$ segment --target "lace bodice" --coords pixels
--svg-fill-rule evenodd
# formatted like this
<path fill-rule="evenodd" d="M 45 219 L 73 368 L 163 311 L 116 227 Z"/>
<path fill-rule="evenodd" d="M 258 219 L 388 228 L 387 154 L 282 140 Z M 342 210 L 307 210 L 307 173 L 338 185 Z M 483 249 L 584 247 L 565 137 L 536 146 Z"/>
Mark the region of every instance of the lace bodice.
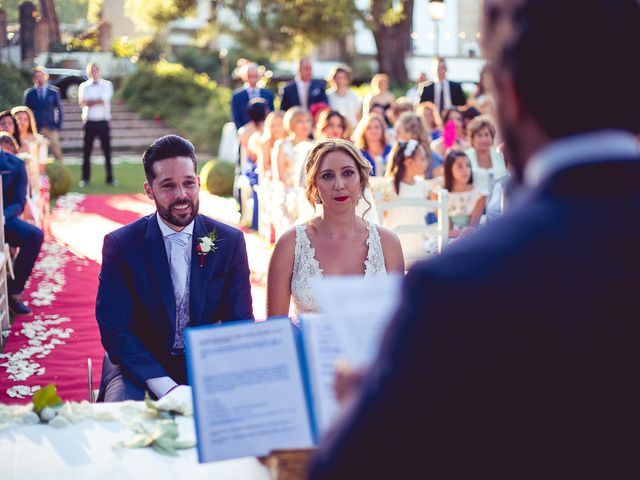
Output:
<path fill-rule="evenodd" d="M 312 280 L 323 276 L 323 271 L 315 256 L 315 251 L 312 247 L 306 233 L 306 225 L 296 225 L 295 254 L 291 285 L 291 294 L 294 302 L 296 314 L 312 312 L 316 312 L 320 310 L 315 293 L 312 288 Z M 368 222 L 368 236 L 367 240 L 368 252 L 365 261 L 365 277 L 386 275 L 385 261 L 379 234 L 375 225 Z"/>

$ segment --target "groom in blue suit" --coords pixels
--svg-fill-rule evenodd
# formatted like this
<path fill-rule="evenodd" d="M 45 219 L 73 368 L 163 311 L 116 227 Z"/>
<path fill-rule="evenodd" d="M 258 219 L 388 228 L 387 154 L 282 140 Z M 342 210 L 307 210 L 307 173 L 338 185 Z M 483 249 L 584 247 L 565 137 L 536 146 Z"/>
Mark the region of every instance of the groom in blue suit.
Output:
<path fill-rule="evenodd" d="M 194 147 L 190 142 L 176 135 L 168 135 L 155 141 L 142 156 L 147 181 L 144 186 L 146 194 L 155 201 L 157 212 L 108 234 L 104 240 L 103 259 L 96 305 L 96 315 L 103 345 L 108 355 L 104 362 L 100 394 L 105 401 L 138 400 L 144 398 L 145 389 L 158 399 L 186 383 L 183 331 L 185 327 L 253 318 L 247 256 L 243 234 L 236 229 L 198 214 L 200 184 Z"/>
<path fill-rule="evenodd" d="M 442 254 L 411 269 L 406 278 L 400 306 L 387 331 L 376 360 L 353 393 L 340 423 L 323 438 L 309 475 L 312 480 L 365 478 L 398 479 L 554 479 L 637 478 L 640 391 L 637 382 L 640 359 L 640 172 L 638 99 L 626 95 L 640 84 L 640 71 L 620 47 L 637 32 L 640 21 L 640 3 L 636 0 L 485 0 L 484 50 L 492 73 L 499 123 L 520 189 L 518 204 L 512 202 L 505 216 L 452 245 Z M 566 83 L 589 75 L 592 58 L 607 58 L 608 75 L 616 79 L 615 88 L 607 88 L 607 102 L 584 102 L 593 86 L 573 81 L 571 95 L 566 95 Z M 558 115 L 559 107 L 572 115 Z"/>

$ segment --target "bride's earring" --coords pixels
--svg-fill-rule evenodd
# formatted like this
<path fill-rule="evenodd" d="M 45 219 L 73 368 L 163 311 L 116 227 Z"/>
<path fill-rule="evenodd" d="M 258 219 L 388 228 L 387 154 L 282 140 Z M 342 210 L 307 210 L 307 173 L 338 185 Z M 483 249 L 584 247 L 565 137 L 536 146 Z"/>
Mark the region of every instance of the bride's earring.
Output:
<path fill-rule="evenodd" d="M 318 192 L 316 192 L 315 196 L 315 200 L 316 204 L 322 204 L 322 201 Z"/>

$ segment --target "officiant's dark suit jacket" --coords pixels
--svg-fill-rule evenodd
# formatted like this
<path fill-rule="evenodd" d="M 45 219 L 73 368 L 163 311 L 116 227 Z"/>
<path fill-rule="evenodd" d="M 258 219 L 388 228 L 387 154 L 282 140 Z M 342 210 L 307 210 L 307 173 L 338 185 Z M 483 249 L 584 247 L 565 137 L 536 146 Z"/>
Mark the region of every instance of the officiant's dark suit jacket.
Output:
<path fill-rule="evenodd" d="M 327 436 L 313 462 L 311 479 L 395 478 L 446 479 L 597 478 L 629 478 L 638 473 L 636 442 L 640 418 L 637 380 L 640 355 L 640 158 L 573 166 L 560 171 L 532 193 L 528 201 L 499 220 L 447 249 L 443 254 L 410 270 L 406 278 L 400 307 L 385 336 L 379 355 L 365 381 L 362 391 L 341 423 Z"/>
<path fill-rule="evenodd" d="M 143 389 L 148 378 L 168 376 L 180 384 L 186 384 L 184 355 L 171 355 L 175 332 L 175 297 L 163 238 L 155 212 L 105 236 L 96 307 L 96 316 L 100 330 L 102 343 L 112 363 L 119 364 L 124 375 Z M 192 238 L 192 254 L 190 274 L 190 326 L 253 318 L 248 265 L 245 243 L 242 232 L 201 215 L 196 215 Z M 195 249 L 199 239 L 215 229 L 218 236 L 216 242 L 217 250 L 204 256 L 204 266 L 200 267 L 200 259 Z"/>
<path fill-rule="evenodd" d="M 294 79 L 283 88 L 280 110 L 285 111 L 294 106 L 300 106 L 301 104 L 296 83 Z M 310 82 L 307 105 L 308 108 L 315 103 L 323 102 L 328 104 L 328 100 L 325 89 L 326 89 L 326 83 L 322 80 L 312 79 Z"/>

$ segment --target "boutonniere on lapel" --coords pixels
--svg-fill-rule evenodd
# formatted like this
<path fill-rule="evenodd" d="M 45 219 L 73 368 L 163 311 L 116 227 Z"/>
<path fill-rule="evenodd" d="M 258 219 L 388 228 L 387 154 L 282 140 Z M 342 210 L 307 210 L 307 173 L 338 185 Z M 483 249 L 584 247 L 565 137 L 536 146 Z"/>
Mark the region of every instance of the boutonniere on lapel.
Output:
<path fill-rule="evenodd" d="M 205 256 L 211 252 L 215 252 L 219 246 L 216 245 L 217 235 L 217 231 L 214 229 L 205 236 L 198 238 L 198 243 L 196 249 L 200 259 L 200 267 L 204 267 L 204 262 Z"/>

